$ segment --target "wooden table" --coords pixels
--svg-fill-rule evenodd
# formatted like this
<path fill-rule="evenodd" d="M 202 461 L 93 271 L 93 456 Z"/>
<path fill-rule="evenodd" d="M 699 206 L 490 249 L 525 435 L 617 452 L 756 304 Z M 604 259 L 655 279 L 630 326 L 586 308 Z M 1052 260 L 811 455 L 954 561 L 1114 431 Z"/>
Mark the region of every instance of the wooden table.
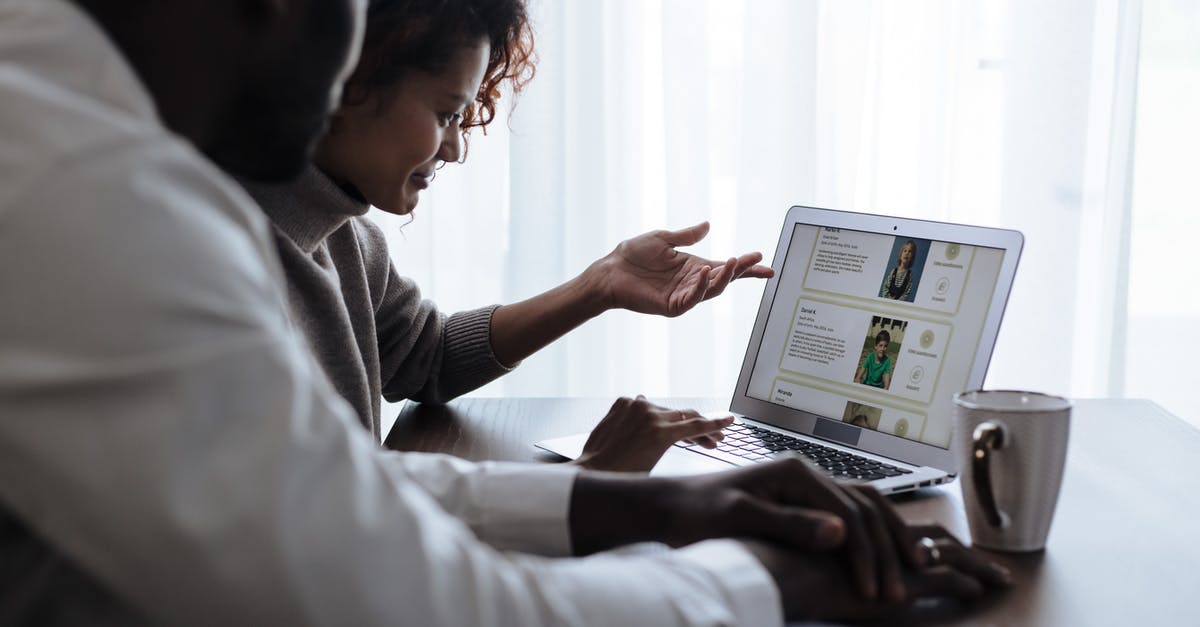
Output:
<path fill-rule="evenodd" d="M 1012 569 L 1017 580 L 1011 591 L 966 609 L 946 608 L 920 615 L 927 624 L 1040 625 L 1200 625 L 1200 431 L 1147 400 L 1076 400 L 1066 470 L 1056 515 L 1045 552 L 1031 555 L 993 554 Z M 548 462 L 560 459 L 533 447 L 532 442 L 589 429 L 607 412 L 611 399 L 557 398 L 465 398 L 443 407 L 409 403 L 399 414 L 385 444 L 394 449 L 447 452 L 467 459 Z M 894 497 L 906 519 L 935 519 L 964 540 L 969 537 L 957 483 Z M 706 399 L 658 399 L 661 404 L 705 410 L 726 408 L 721 401 Z"/>

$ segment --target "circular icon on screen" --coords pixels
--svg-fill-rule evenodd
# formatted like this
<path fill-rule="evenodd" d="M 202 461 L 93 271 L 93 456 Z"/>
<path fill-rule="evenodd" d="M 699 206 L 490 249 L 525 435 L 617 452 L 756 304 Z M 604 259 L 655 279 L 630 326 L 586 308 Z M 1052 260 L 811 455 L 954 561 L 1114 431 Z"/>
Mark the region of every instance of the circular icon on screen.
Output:
<path fill-rule="evenodd" d="M 893 429 L 894 434 L 902 437 L 906 436 L 908 429 L 909 425 L 907 419 L 901 419 L 897 421 Z"/>
<path fill-rule="evenodd" d="M 934 333 L 930 330 L 927 329 L 920 335 L 919 342 L 922 348 L 928 349 L 934 341 L 935 337 Z"/>
<path fill-rule="evenodd" d="M 948 260 L 952 260 L 956 259 L 960 252 L 960 248 L 958 244 L 952 244 L 947 245 L 945 249 L 945 255 Z"/>
<path fill-rule="evenodd" d="M 924 374 L 924 369 L 920 366 L 914 366 L 910 372 L 909 378 L 911 383 L 916 384 L 920 382 L 923 378 Z"/>
<path fill-rule="evenodd" d="M 950 286 L 950 281 L 945 277 L 941 277 L 936 283 L 935 290 L 938 295 L 943 296 L 947 293 Z"/>

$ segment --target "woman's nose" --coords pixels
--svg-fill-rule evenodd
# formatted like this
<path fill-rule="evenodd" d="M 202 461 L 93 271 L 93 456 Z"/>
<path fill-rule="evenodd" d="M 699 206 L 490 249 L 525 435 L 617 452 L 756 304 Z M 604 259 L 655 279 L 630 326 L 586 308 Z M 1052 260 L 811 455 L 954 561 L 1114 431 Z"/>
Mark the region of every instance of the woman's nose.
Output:
<path fill-rule="evenodd" d="M 455 125 L 449 129 L 448 128 L 436 157 L 445 162 L 456 162 L 460 161 L 462 154 L 462 135 L 457 125 Z"/>

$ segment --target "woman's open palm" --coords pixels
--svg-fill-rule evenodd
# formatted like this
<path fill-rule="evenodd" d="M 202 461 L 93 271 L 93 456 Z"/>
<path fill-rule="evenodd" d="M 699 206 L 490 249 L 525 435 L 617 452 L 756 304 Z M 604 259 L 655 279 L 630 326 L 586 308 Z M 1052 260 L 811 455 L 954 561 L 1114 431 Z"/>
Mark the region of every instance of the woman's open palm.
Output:
<path fill-rule="evenodd" d="M 659 230 L 643 234 L 620 243 L 613 252 L 593 264 L 589 270 L 598 273 L 600 284 L 606 292 L 610 305 L 638 312 L 674 317 L 686 312 L 699 303 L 722 293 L 731 281 L 738 278 L 771 278 L 775 272 L 769 267 L 757 264 L 763 259 L 761 253 L 749 253 L 720 262 L 709 260 L 680 251 L 675 248 L 696 244 L 708 234 L 710 224 L 704 223 L 676 231 Z"/>

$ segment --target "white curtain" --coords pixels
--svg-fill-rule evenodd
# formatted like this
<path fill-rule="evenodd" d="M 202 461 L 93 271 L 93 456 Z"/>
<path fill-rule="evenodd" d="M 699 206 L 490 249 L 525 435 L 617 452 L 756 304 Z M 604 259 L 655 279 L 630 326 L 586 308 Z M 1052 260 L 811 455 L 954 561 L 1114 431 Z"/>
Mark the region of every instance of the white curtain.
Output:
<path fill-rule="evenodd" d="M 770 258 L 786 208 L 799 204 L 1016 228 L 1026 234 L 1026 248 L 986 384 L 1084 396 L 1121 393 L 1129 246 L 1129 179 L 1140 4 L 1139 0 L 913 0 L 749 0 L 533 0 L 540 61 L 537 75 L 506 123 L 472 139 L 467 164 L 445 166 L 411 222 L 382 216 L 397 263 L 446 311 L 525 298 L 574 276 L 621 240 L 647 230 L 712 221 L 712 233 L 694 252 L 718 259 L 756 249 Z M 556 343 L 478 394 L 610 396 L 632 394 L 725 397 L 732 393 L 763 284 L 746 280 L 680 318 L 668 320 L 611 311 Z"/>

